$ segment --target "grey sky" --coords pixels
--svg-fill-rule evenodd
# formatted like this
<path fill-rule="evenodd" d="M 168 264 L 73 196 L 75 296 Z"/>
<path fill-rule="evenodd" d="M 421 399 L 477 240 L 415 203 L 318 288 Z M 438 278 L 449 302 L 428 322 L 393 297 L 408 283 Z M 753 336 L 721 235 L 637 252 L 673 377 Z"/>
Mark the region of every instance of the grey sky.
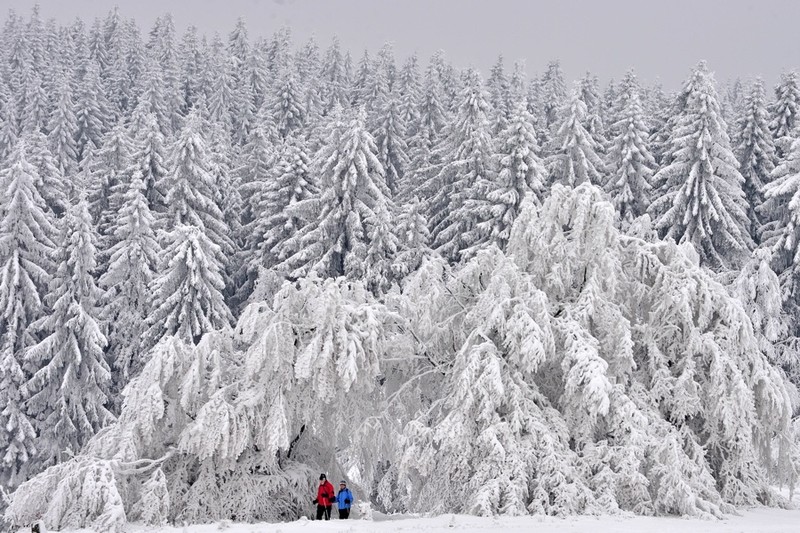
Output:
<path fill-rule="evenodd" d="M 541 73 L 550 58 L 559 58 L 568 80 L 578 77 L 587 69 L 599 75 L 604 82 L 612 77 L 619 78 L 631 65 L 648 84 L 659 78 L 669 90 L 677 87 L 699 59 L 707 59 L 718 80 L 759 75 L 772 85 L 783 69 L 796 67 L 800 61 L 800 36 L 797 31 L 800 14 L 800 0 L 552 0 L 548 1 L 518 0 L 220 0 L 138 0 L 134 1 L 76 0 L 38 0 L 44 17 L 66 22 L 77 16 L 87 19 L 103 15 L 116 3 L 125 17 L 135 17 L 146 30 L 158 14 L 171 10 L 179 32 L 191 23 L 206 33 L 228 33 L 239 16 L 245 17 L 251 37 L 269 34 L 284 24 L 292 28 L 295 42 L 302 42 L 313 33 L 324 48 L 336 34 L 357 60 L 364 48 L 375 51 L 386 41 L 393 42 L 399 60 L 416 50 L 424 61 L 434 50 L 442 48 L 457 67 L 475 66 L 486 72 L 502 51 L 508 68 L 517 58 L 525 58 L 529 75 Z M 26 13 L 35 2 L 28 0 L 0 0 L 0 6 Z"/>

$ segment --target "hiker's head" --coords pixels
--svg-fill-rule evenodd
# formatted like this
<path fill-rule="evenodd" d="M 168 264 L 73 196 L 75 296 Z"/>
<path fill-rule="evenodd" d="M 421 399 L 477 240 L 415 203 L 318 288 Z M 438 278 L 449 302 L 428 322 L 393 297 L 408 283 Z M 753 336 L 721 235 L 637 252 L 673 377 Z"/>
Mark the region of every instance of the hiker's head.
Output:
<path fill-rule="evenodd" d="M 322 484 L 326 481 L 326 476 L 323 472 L 319 477 L 319 483 Z"/>

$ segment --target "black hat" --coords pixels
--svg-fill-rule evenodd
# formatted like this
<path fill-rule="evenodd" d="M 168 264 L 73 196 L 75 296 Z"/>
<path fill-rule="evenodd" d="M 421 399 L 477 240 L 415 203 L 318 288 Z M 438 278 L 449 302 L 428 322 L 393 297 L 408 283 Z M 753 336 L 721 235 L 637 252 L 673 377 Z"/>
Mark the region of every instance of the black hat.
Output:
<path fill-rule="evenodd" d="M 327 479 L 325 474 L 323 472 L 321 475 L 320 473 L 319 480 L 325 480 Z"/>

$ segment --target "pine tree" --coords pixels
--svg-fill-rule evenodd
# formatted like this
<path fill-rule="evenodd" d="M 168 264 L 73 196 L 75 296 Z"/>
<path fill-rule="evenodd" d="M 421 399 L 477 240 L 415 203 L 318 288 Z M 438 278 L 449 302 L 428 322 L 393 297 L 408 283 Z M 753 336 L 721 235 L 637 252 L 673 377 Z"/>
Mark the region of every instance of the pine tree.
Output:
<path fill-rule="evenodd" d="M 107 355 L 119 377 L 115 381 L 115 389 L 120 390 L 130 377 L 138 372 L 144 364 L 142 338 L 146 330 L 145 321 L 149 313 L 150 295 L 149 291 L 156 269 L 160 250 L 153 231 L 154 219 L 145 197 L 146 189 L 140 174 L 137 170 L 122 198 L 118 215 L 110 232 L 115 243 L 108 251 L 108 266 L 98 282 L 105 292 L 102 300 L 104 304 L 102 316 L 109 328 L 109 344 Z"/>
<path fill-rule="evenodd" d="M 343 275 L 352 278 L 360 278 L 371 265 L 366 263 L 369 246 L 382 235 L 376 234 L 377 223 L 382 221 L 381 216 L 391 216 L 390 193 L 385 182 L 374 139 L 365 128 L 366 113 L 361 109 L 345 126 L 340 123 L 334 124 L 319 159 L 321 163 L 320 195 L 297 203 L 290 212 L 311 221 L 303 229 L 285 242 L 279 250 L 287 258 L 278 268 L 294 279 L 314 273 L 322 277 L 335 277 Z M 389 215 L 380 215 L 384 209 Z"/>
<path fill-rule="evenodd" d="M 453 123 L 449 125 L 446 135 L 435 149 L 443 163 L 440 171 L 432 177 L 428 190 L 435 191 L 427 206 L 426 211 L 432 230 L 433 247 L 452 262 L 459 261 L 461 252 L 482 238 L 479 214 L 473 207 L 472 201 L 481 197 L 486 186 L 495 179 L 492 156 L 492 148 L 487 115 L 488 107 L 480 76 L 475 70 L 467 72 L 465 86 L 460 95 L 458 113 Z"/>
<path fill-rule="evenodd" d="M 103 351 L 107 343 L 99 321 L 97 304 L 101 294 L 94 281 L 96 236 L 85 200 L 81 200 L 67 212 L 58 259 L 59 265 L 50 285 L 49 304 L 53 312 L 40 320 L 40 326 L 47 335 L 43 340 L 28 350 L 25 357 L 39 368 L 25 386 L 30 395 L 27 401 L 28 409 L 37 416 L 42 461 L 45 465 L 59 460 L 63 452 L 77 453 L 88 440 L 114 418 L 108 408 L 110 404 L 109 391 L 111 376 Z"/>
<path fill-rule="evenodd" d="M 76 170 L 78 157 L 75 139 L 77 132 L 77 119 L 73 111 L 73 104 L 70 84 L 65 80 L 61 80 L 56 105 L 50 118 L 49 124 L 50 128 L 49 138 L 51 151 L 55 160 L 55 163 L 62 175 L 69 176 Z"/>
<path fill-rule="evenodd" d="M 490 75 L 487 82 L 488 101 L 491 109 L 492 119 L 491 119 L 493 132 L 498 133 L 506 127 L 511 112 L 512 112 L 509 80 L 504 71 L 503 57 L 501 54 L 490 71 Z"/>
<path fill-rule="evenodd" d="M 282 139 L 286 139 L 290 135 L 297 133 L 304 127 L 305 113 L 301 99 L 301 95 L 299 91 L 291 69 L 289 69 L 281 74 L 281 78 L 279 82 L 275 84 L 274 95 L 270 106 L 273 119 L 278 132 Z"/>
<path fill-rule="evenodd" d="M 49 141 L 43 133 L 39 132 L 25 133 L 21 138 L 26 151 L 26 158 L 36 169 L 35 175 L 38 179 L 36 186 L 45 201 L 49 211 L 57 217 L 61 216 L 67 208 L 71 184 L 60 171 L 49 147 Z"/>
<path fill-rule="evenodd" d="M 151 286 L 152 300 L 151 311 L 148 317 L 148 329 L 144 339 L 145 346 L 152 347 L 163 337 L 175 336 L 187 343 L 196 343 L 208 332 L 229 325 L 233 319 L 222 295 L 225 284 L 222 274 L 223 269 L 218 260 L 222 253 L 221 249 L 208 238 L 201 227 L 179 223 L 168 233 L 166 245 L 159 260 L 159 274 Z"/>
<path fill-rule="evenodd" d="M 316 197 L 319 192 L 311 173 L 311 166 L 307 152 L 307 143 L 300 139 L 290 136 L 281 147 L 273 170 L 255 209 L 257 216 L 250 225 L 245 246 L 247 253 L 246 273 L 241 276 L 247 278 L 240 290 L 244 295 L 239 299 L 244 300 L 253 291 L 253 284 L 258 277 L 261 269 L 271 269 L 299 250 L 284 244 L 313 219 L 313 215 L 302 217 L 292 211 L 297 203 Z"/>
<path fill-rule="evenodd" d="M 406 133 L 409 138 L 416 133 L 416 127 L 419 119 L 420 113 L 419 107 L 421 98 L 421 88 L 418 61 L 416 54 L 412 54 L 403 66 L 399 74 L 398 87 L 400 102 L 400 116 L 403 122 L 407 127 Z"/>
<path fill-rule="evenodd" d="M 603 119 L 603 104 L 600 93 L 599 81 L 597 77 L 587 72 L 585 76 L 579 81 L 579 98 L 586 104 L 587 112 L 584 126 L 592 137 L 598 147 L 598 152 L 602 154 L 605 153 L 605 148 L 606 134 Z"/>
<path fill-rule="evenodd" d="M 762 247 L 771 251 L 771 265 L 779 276 L 784 293 L 785 304 L 791 317 L 795 312 L 800 306 L 800 271 L 797 267 L 798 259 L 798 243 L 800 243 L 800 211 L 798 207 L 798 199 L 800 199 L 800 140 L 795 140 L 785 158 L 774 168 L 764 189 L 765 200 L 759 211 L 766 221 L 762 233 Z"/>
<path fill-rule="evenodd" d="M 181 225 L 189 225 L 200 229 L 213 243 L 218 254 L 215 258 L 216 262 L 224 268 L 234 248 L 230 235 L 230 230 L 216 201 L 216 184 L 210 170 L 210 161 L 201 130 L 200 119 L 197 113 L 191 113 L 173 146 L 169 165 L 170 171 L 159 183 L 160 190 L 166 191 L 166 230 L 171 230 Z"/>
<path fill-rule="evenodd" d="M 545 120 L 545 125 L 548 130 L 552 130 L 557 127 L 560 118 L 559 114 L 567 99 L 567 91 L 560 65 L 558 61 L 551 61 L 548 65 L 547 70 L 543 76 L 539 87 L 541 92 L 543 105 L 543 112 Z"/>
<path fill-rule="evenodd" d="M 681 242 L 688 242 L 694 245 L 703 264 L 717 269 L 736 267 L 752 246 L 747 217 L 747 204 L 742 189 L 744 179 L 738 169 L 738 163 L 732 152 L 725 124 L 722 118 L 713 79 L 706 66 L 702 61 L 691 75 L 684 88 L 686 99 L 684 110 L 678 118 L 670 142 L 672 161 L 654 176 L 654 182 L 661 185 L 662 195 L 650 206 L 658 228 L 665 235 Z"/>
<path fill-rule="evenodd" d="M 736 157 L 740 165 L 740 170 L 744 178 L 744 191 L 748 204 L 748 217 L 751 237 L 756 242 L 760 241 L 761 227 L 764 221 L 760 213 L 761 206 L 764 201 L 763 189 L 775 167 L 776 157 L 774 147 L 767 123 L 767 112 L 765 104 L 765 93 L 762 80 L 758 79 L 754 84 L 751 93 L 747 96 L 738 124 Z"/>
<path fill-rule="evenodd" d="M 652 188 L 651 183 L 656 163 L 649 150 L 648 135 L 637 84 L 634 75 L 632 80 L 626 76 L 627 82 L 623 82 L 616 106 L 618 110 L 618 120 L 610 127 L 615 135 L 611 145 L 608 160 L 610 169 L 612 173 L 605 188 L 611 197 L 622 219 L 630 223 L 637 217 L 646 213 L 649 206 Z"/>
<path fill-rule="evenodd" d="M 537 205 L 541 204 L 546 182 L 546 174 L 541 160 L 537 154 L 539 149 L 533 124 L 534 120 L 523 103 L 519 103 L 512 112 L 507 125 L 498 138 L 495 152 L 496 166 L 499 170 L 496 180 L 486 183 L 485 200 L 481 199 L 476 203 L 483 212 L 481 225 L 487 241 L 494 242 L 503 250 L 508 241 L 512 227 L 519 213 L 523 201 L 528 198 Z"/>
<path fill-rule="evenodd" d="M 146 190 L 146 196 L 151 210 L 158 214 L 166 211 L 165 192 L 161 187 L 162 181 L 167 173 L 165 139 L 159 127 L 156 117 L 151 113 L 144 113 L 138 129 L 132 129 L 130 133 L 133 139 L 133 148 L 130 159 L 131 167 L 127 172 L 131 176 L 138 170 L 141 174 Z"/>
<path fill-rule="evenodd" d="M 86 148 L 90 143 L 99 148 L 102 144 L 102 138 L 112 119 L 109 112 L 109 105 L 105 96 L 100 78 L 99 67 L 95 61 L 90 61 L 80 82 L 75 101 L 75 115 L 77 123 L 76 146 L 79 158 L 84 158 Z"/>
<path fill-rule="evenodd" d="M 378 148 L 378 158 L 384 170 L 386 184 L 393 196 L 397 195 L 400 189 L 400 184 L 409 165 L 409 161 L 407 153 L 408 149 L 405 141 L 406 135 L 406 126 L 401 114 L 401 106 L 396 92 L 392 92 L 386 99 L 379 115 L 380 121 L 373 129 L 373 135 Z"/>
<path fill-rule="evenodd" d="M 769 127 L 773 137 L 779 159 L 783 159 L 789 151 L 798 122 L 798 112 L 800 112 L 800 87 L 798 86 L 797 75 L 795 71 L 783 74 L 779 84 L 775 89 L 776 101 L 771 105 Z"/>
<path fill-rule="evenodd" d="M 6 487 L 13 488 L 27 477 L 26 472 L 37 468 L 30 463 L 41 447 L 37 442 L 33 422 L 23 403 L 27 364 L 24 360 L 24 352 L 38 340 L 32 324 L 46 313 L 44 299 L 53 269 L 51 262 L 54 249 L 53 239 L 55 231 L 44 201 L 36 188 L 36 170 L 25 158 L 25 148 L 22 141 L 16 148 L 7 168 L 0 175 L 0 185 L 6 193 L 0 201 L 0 291 L 0 398 L 0 446 L 4 451 L 0 459 L 0 482 Z"/>
<path fill-rule="evenodd" d="M 570 102 L 562 111 L 562 121 L 552 138 L 548 157 L 545 162 L 553 182 L 574 186 L 587 182 L 599 185 L 605 183 L 605 166 L 598 154 L 600 147 L 585 128 L 587 113 L 586 104 L 580 99 L 580 87 L 576 87 Z"/>

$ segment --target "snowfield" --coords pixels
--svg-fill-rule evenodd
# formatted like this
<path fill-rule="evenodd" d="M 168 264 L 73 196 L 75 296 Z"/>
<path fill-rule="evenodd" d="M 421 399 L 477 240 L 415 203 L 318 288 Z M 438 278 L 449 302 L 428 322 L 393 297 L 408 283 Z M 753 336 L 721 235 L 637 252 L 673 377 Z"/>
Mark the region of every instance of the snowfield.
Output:
<path fill-rule="evenodd" d="M 232 524 L 221 523 L 183 527 L 168 527 L 159 529 L 145 526 L 132 525 L 128 531 L 146 533 L 209 533 L 223 531 L 230 533 L 286 533 L 314 531 L 344 533 L 388 533 L 422 531 L 433 533 L 452 531 L 523 533 L 612 533 L 672 533 L 677 531 L 683 533 L 797 533 L 800 529 L 800 510 L 783 510 L 760 507 L 742 511 L 740 516 L 730 516 L 723 520 L 689 520 L 676 517 L 645 517 L 637 516 L 569 517 L 563 519 L 539 516 L 486 518 L 464 515 L 447 515 L 425 518 L 404 515 L 376 516 L 375 520 L 350 520 L 346 522 L 333 519 L 328 522 L 316 522 L 303 519 L 289 523 Z"/>

